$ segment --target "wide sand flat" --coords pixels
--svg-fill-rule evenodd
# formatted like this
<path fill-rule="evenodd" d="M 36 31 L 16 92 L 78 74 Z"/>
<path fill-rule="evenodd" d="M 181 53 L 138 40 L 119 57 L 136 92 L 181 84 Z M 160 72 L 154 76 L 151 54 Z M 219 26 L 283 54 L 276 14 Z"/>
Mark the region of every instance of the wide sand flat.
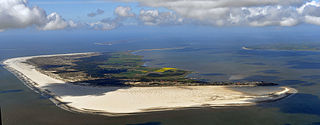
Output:
<path fill-rule="evenodd" d="M 3 62 L 7 69 L 8 69 L 26 82 L 27 85 L 37 88 L 41 92 L 53 95 L 53 98 L 57 101 L 53 101 L 58 105 L 62 104 L 68 107 L 70 107 L 69 110 L 73 110 L 87 112 L 103 112 L 106 114 L 123 114 L 143 112 L 175 109 L 180 108 L 211 106 L 247 105 L 254 104 L 258 102 L 278 99 L 286 96 L 290 93 L 296 91 L 290 88 L 285 88 L 281 91 L 272 94 L 251 95 L 232 90 L 224 86 L 183 86 L 161 87 L 94 87 L 74 85 L 45 75 L 36 70 L 34 66 L 23 63 L 28 59 L 40 56 L 33 56 L 31 57 L 22 57 L 9 59 Z M 46 56 L 58 56 L 56 55 L 43 55 Z M 59 54 L 63 56 L 67 54 Z"/>

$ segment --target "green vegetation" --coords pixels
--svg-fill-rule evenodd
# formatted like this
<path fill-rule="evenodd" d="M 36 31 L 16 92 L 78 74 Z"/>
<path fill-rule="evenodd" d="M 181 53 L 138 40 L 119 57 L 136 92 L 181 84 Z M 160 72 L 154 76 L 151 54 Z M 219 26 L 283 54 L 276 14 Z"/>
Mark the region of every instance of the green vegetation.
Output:
<path fill-rule="evenodd" d="M 176 71 L 178 69 L 174 68 L 164 67 L 166 68 L 161 68 L 161 69 L 154 71 L 157 72 L 161 72 L 172 71 Z"/>
<path fill-rule="evenodd" d="M 117 52 L 115 53 L 93 53 L 77 55 L 67 56 L 38 57 L 27 60 L 27 63 L 36 66 L 37 70 L 45 74 L 55 78 L 63 80 L 67 82 L 84 85 L 103 86 L 161 86 L 184 85 L 261 85 L 277 85 L 273 83 L 255 82 L 205 82 L 184 77 L 191 72 L 179 69 L 167 67 L 161 68 L 156 68 L 143 66 L 144 62 L 142 56 L 132 54 L 129 52 Z"/>
<path fill-rule="evenodd" d="M 132 54 L 128 52 L 118 52 L 116 53 L 105 53 L 95 54 L 84 56 L 66 56 L 44 57 L 35 58 L 28 60 L 28 63 L 35 65 L 44 73 L 53 76 L 55 76 L 49 73 L 57 74 L 60 78 L 69 82 L 74 82 L 78 83 L 83 82 L 90 83 L 96 85 L 131 85 L 140 82 L 140 85 L 159 84 L 176 84 L 178 81 L 180 85 L 183 82 L 192 82 L 196 81 L 184 77 L 191 72 L 174 68 L 155 68 L 143 66 L 144 63 L 141 56 Z"/>
<path fill-rule="evenodd" d="M 138 81 L 145 80 L 143 81 L 164 80 L 176 80 L 180 79 L 181 80 L 185 79 L 184 77 L 190 72 L 174 68 L 154 68 L 143 66 L 142 67 L 143 63 L 142 56 L 134 55 L 130 53 L 124 52 L 120 53 L 109 53 L 109 58 L 102 63 L 102 64 L 98 65 L 98 67 L 106 71 L 111 71 L 109 70 L 117 71 L 121 71 L 119 72 L 110 72 L 103 75 L 108 76 L 112 78 L 123 79 L 137 79 Z"/>

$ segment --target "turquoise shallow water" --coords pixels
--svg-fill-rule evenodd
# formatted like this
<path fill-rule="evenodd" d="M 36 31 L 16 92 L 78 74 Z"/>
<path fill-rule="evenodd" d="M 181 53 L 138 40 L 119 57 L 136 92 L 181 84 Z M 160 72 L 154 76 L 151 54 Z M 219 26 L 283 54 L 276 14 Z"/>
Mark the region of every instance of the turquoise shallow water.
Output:
<path fill-rule="evenodd" d="M 315 125 L 320 124 L 320 84 L 319 86 L 320 78 L 320 53 L 316 52 L 274 51 L 249 51 L 241 49 L 242 44 L 214 44 L 206 42 L 196 42 L 174 39 L 170 40 L 160 39 L 157 38 L 157 44 L 150 44 L 150 39 L 137 42 L 119 44 L 111 46 L 102 46 L 94 45 L 93 42 L 67 42 L 53 43 L 23 42 L 5 43 L 0 48 L 0 60 L 12 57 L 62 53 L 99 51 L 97 52 L 135 50 L 149 48 L 159 48 L 189 46 L 184 49 L 174 50 L 142 52 L 138 54 L 144 55 L 148 66 L 160 67 L 161 66 L 182 68 L 187 70 L 196 71 L 192 77 L 214 81 L 254 81 L 261 80 L 269 82 L 274 82 L 295 88 L 300 92 L 288 98 L 280 101 L 244 107 L 227 107 L 211 108 L 189 109 L 139 114 L 132 116 L 111 117 L 74 113 L 63 110 L 57 107 L 46 98 L 30 90 L 18 79 L 12 74 L 3 68 L 0 68 L 0 103 L 2 110 L 3 121 L 4 125 L 40 125 L 44 124 L 49 125 L 65 124 L 72 125 L 116 125 L 131 124 L 154 125 L 166 125 L 189 124 L 197 125 L 202 124 L 219 124 L 230 125 L 239 124 L 254 125 L 258 124 L 267 125 Z M 182 41 L 173 43 L 172 41 Z"/>

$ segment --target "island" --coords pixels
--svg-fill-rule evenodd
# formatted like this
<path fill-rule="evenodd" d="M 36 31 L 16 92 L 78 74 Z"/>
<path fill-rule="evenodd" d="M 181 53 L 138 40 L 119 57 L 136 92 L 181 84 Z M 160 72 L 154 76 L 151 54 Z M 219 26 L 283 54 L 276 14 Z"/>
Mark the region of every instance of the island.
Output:
<path fill-rule="evenodd" d="M 316 42 L 302 42 L 300 43 L 294 42 L 289 44 L 287 43 L 275 43 L 263 44 L 247 46 L 243 46 L 242 49 L 245 50 L 267 50 L 284 51 L 320 51 L 320 44 Z"/>
<path fill-rule="evenodd" d="M 297 92 L 295 89 L 288 87 L 278 87 L 282 89 L 275 91 L 268 91 L 254 94 L 234 90 L 232 87 L 251 86 L 253 90 L 257 86 L 275 86 L 275 83 L 267 83 L 259 81 L 243 82 L 210 82 L 185 77 L 193 72 L 173 67 L 152 67 L 144 66 L 143 56 L 136 55 L 134 50 L 126 52 L 109 52 L 101 53 L 95 52 L 66 54 L 46 55 L 23 57 L 14 58 L 3 61 L 4 67 L 13 73 L 31 89 L 47 97 L 58 106 L 68 111 L 113 116 L 134 114 L 144 112 L 160 111 L 200 107 L 235 106 L 252 105 L 259 103 L 278 100 Z"/>

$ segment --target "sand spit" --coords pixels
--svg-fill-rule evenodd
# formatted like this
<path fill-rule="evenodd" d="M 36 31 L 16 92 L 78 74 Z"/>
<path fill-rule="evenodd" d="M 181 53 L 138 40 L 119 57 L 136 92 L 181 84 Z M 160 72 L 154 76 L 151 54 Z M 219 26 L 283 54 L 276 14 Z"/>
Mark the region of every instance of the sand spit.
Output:
<path fill-rule="evenodd" d="M 85 53 L 74 53 L 72 54 L 66 54 L 48 55 L 23 57 L 8 59 L 3 62 L 5 68 L 14 74 L 30 88 L 36 92 L 46 96 L 54 103 L 58 106 L 69 111 L 80 112 L 112 116 L 125 115 L 145 112 L 169 110 L 185 108 L 202 107 L 231 106 L 252 105 L 258 102 L 273 101 L 280 99 L 297 92 L 296 90 L 285 86 L 281 91 L 256 95 L 248 94 L 229 89 L 227 86 L 183 86 L 161 87 L 95 87 L 75 85 L 50 77 L 37 71 L 34 66 L 24 63 L 28 59 L 38 57 L 59 56 L 68 55 L 87 54 Z"/>

